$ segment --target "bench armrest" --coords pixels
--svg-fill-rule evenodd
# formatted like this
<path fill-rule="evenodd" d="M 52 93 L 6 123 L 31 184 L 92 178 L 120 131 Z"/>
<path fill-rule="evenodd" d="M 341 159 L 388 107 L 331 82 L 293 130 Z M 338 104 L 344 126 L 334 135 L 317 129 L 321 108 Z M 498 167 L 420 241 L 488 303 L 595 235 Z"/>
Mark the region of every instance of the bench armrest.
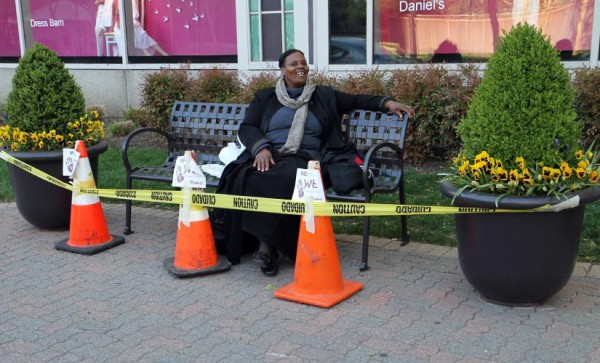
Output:
<path fill-rule="evenodd" d="M 364 162 L 363 173 L 363 183 L 366 193 L 381 193 L 394 192 L 398 187 L 401 181 L 403 170 L 403 150 L 396 144 L 389 142 L 384 142 L 371 146 L 368 150 L 363 161 Z M 392 155 L 395 155 L 396 160 L 392 160 L 392 156 L 385 158 L 389 160 L 386 164 L 389 164 L 393 162 L 401 168 L 400 172 L 401 174 L 396 177 L 393 184 L 379 182 L 379 176 L 375 174 L 373 185 L 369 181 L 369 174 L 371 169 L 380 169 L 381 164 L 374 161 L 378 151 L 388 148 L 392 150 L 386 151 Z"/>
<path fill-rule="evenodd" d="M 162 136 L 166 139 L 167 143 L 167 149 L 171 151 L 172 137 L 168 133 L 162 130 L 155 128 L 143 127 L 135 130 L 128 134 L 123 143 L 122 148 L 122 159 L 126 170 L 129 175 L 132 169 L 128 154 L 130 143 L 137 137 L 145 133 L 151 133 Z"/>

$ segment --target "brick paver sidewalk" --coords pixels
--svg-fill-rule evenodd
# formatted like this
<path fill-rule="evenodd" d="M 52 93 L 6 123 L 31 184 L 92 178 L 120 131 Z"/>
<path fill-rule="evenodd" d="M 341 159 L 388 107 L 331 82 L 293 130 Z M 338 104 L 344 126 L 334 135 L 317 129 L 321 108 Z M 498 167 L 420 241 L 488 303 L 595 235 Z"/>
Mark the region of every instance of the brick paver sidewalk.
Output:
<path fill-rule="evenodd" d="M 354 236 L 338 236 L 338 246 L 344 278 L 364 283 L 364 290 L 328 310 L 273 298 L 273 290 L 293 281 L 293 265 L 285 260 L 277 278 L 264 277 L 250 257 L 227 272 L 196 278 L 178 279 L 168 273 L 161 262 L 174 254 L 177 214 L 173 211 L 134 207 L 134 234 L 127 236 L 125 244 L 93 256 L 86 256 L 54 250 L 54 243 L 68 237 L 68 231 L 39 231 L 24 221 L 13 203 L 0 206 L 0 360 L 7 362 L 339 362 L 600 362 L 600 281 L 597 266 L 579 264 L 575 275 L 565 288 L 543 306 L 513 309 L 484 302 L 464 279 L 458 266 L 455 250 L 416 243 L 400 248 L 397 241 L 374 239 L 370 255 L 371 270 L 359 273 L 360 246 L 353 242 Z M 111 234 L 121 234 L 124 216 L 124 205 L 103 203 Z"/>

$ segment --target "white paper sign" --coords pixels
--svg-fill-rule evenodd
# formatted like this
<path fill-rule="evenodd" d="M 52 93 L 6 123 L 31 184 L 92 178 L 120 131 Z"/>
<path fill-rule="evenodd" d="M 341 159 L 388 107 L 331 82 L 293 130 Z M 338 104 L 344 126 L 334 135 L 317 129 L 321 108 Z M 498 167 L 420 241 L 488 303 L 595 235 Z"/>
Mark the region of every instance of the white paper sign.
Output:
<path fill-rule="evenodd" d="M 206 178 L 199 167 L 191 156 L 186 151 L 186 155 L 177 157 L 173 178 L 172 186 L 177 187 L 206 188 Z"/>
<path fill-rule="evenodd" d="M 62 175 L 67 177 L 72 178 L 80 156 L 80 153 L 73 149 L 63 149 L 63 170 Z"/>
<path fill-rule="evenodd" d="M 322 202 L 326 201 L 324 188 L 319 170 L 301 169 L 297 169 L 294 193 L 293 192 L 292 200 L 309 200 Z"/>

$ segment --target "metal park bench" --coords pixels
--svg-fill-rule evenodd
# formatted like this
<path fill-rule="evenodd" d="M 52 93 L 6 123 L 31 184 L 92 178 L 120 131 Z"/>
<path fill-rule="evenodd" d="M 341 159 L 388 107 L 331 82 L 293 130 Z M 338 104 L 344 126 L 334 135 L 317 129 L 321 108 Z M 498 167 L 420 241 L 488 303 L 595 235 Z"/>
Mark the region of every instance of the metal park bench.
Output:
<path fill-rule="evenodd" d="M 122 148 L 122 156 L 126 172 L 126 188 L 133 189 L 133 180 L 141 180 L 171 183 L 173 171 L 177 157 L 183 155 L 186 150 L 195 150 L 199 165 L 212 164 L 219 164 L 219 152 L 230 143 L 237 141 L 237 131 L 244 117 L 248 105 L 192 102 L 176 101 L 173 106 L 167 131 L 154 128 L 140 128 L 135 130 L 125 138 Z M 333 201 L 356 202 L 370 203 L 376 193 L 398 194 L 399 204 L 406 204 L 404 184 L 404 141 L 409 120 L 407 115 L 402 119 L 392 114 L 362 110 L 353 110 L 341 120 L 345 139 L 354 142 L 359 152 L 364 155 L 364 188 L 340 196 L 331 190 L 327 191 L 327 199 Z M 163 138 L 167 156 L 162 165 L 156 166 L 133 165 L 129 155 L 134 139 L 150 134 Z M 361 271 L 368 270 L 368 254 L 370 217 L 366 216 L 363 220 L 363 235 Z M 129 234 L 133 232 L 131 225 L 131 211 L 132 201 L 126 200 L 126 217 L 124 233 Z M 403 246 L 409 242 L 407 227 L 407 216 L 400 216 Z M 207 174 L 207 186 L 214 187 L 218 186 L 218 178 Z M 368 180 L 368 172 L 373 172 L 374 180 L 372 185 Z"/>

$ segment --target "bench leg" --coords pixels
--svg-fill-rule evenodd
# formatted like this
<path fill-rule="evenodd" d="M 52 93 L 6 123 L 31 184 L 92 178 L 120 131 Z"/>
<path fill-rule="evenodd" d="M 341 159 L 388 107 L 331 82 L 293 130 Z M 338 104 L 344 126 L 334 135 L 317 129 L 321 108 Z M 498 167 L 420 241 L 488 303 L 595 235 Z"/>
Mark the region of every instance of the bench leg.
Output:
<path fill-rule="evenodd" d="M 128 235 L 134 232 L 131 228 L 131 219 L 132 201 L 130 200 L 126 200 L 125 205 L 126 211 L 125 220 L 126 218 L 125 222 L 124 235 Z M 127 190 L 132 188 L 132 181 L 129 177 L 128 179 L 127 177 L 126 186 Z"/>
<path fill-rule="evenodd" d="M 409 242 L 409 237 L 407 223 L 407 218 L 406 214 L 401 216 L 402 239 L 401 246 L 406 246 Z M 400 204 L 406 204 L 406 200 L 404 184 L 404 178 L 402 178 L 402 179 L 399 186 L 399 198 Z"/>
<path fill-rule="evenodd" d="M 360 271 L 365 271 L 369 269 L 368 260 L 369 237 L 370 225 L 370 217 L 366 216 L 368 217 L 363 217 L 363 237 L 362 254 L 362 258 L 360 266 Z"/>

